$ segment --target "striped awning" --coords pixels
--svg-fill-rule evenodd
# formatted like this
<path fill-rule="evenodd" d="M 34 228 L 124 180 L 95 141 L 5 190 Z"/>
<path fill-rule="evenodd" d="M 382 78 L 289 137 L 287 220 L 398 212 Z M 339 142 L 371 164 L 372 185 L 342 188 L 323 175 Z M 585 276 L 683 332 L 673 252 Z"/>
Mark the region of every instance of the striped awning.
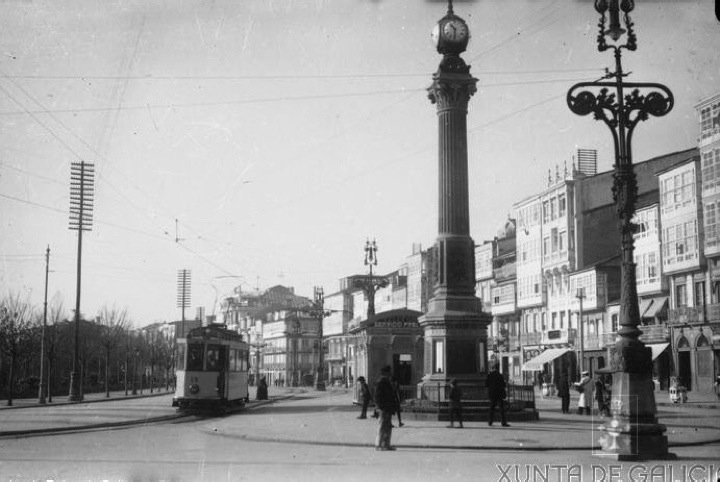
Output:
<path fill-rule="evenodd" d="M 641 310 L 641 317 L 646 318 L 653 318 L 659 315 L 662 310 L 667 307 L 668 297 L 660 297 L 656 298 L 653 298 L 651 304 L 644 313 Z"/>
<path fill-rule="evenodd" d="M 522 371 L 543 371 L 543 365 L 550 362 L 569 351 L 572 349 L 567 348 L 551 348 L 544 351 L 539 355 L 523 364 Z"/>
<path fill-rule="evenodd" d="M 652 350 L 652 360 L 654 360 L 670 345 L 667 343 L 661 343 L 659 344 L 650 344 L 646 346 L 649 346 Z"/>

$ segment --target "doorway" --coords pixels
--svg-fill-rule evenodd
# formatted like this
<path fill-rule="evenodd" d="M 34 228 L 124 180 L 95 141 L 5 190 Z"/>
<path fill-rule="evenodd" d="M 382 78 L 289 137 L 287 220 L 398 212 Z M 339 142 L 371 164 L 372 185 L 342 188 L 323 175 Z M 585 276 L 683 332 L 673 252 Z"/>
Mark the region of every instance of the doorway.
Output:
<path fill-rule="evenodd" d="M 412 354 L 393 354 L 393 373 L 400 385 L 410 385 L 412 381 Z"/>
<path fill-rule="evenodd" d="M 689 350 L 685 351 L 678 351 L 678 375 L 680 379 L 680 383 L 685 386 L 688 391 L 692 391 L 691 363 L 690 351 Z"/>

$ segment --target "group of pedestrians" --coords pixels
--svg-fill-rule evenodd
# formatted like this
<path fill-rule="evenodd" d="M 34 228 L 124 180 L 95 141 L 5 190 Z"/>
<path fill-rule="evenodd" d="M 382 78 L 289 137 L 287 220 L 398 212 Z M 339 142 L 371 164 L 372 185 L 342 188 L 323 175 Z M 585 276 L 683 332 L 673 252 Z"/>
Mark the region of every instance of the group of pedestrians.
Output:
<path fill-rule="evenodd" d="M 358 396 L 361 407 L 361 412 L 357 419 L 368 419 L 367 411 L 370 403 L 374 401 L 375 407 L 373 418 L 379 418 L 379 426 L 375 444 L 376 451 L 391 451 L 396 449 L 391 444 L 392 428 L 394 428 L 392 421 L 393 415 L 397 415 L 399 428 L 404 425 L 401 418 L 401 394 L 398 379 L 390 377 L 391 369 L 388 365 L 381 369 L 380 377 L 376 385 L 374 397 L 364 376 L 358 377 L 359 391 Z M 500 374 L 498 365 L 493 367 L 487 378 L 487 387 L 490 404 L 488 425 L 492 427 L 495 417 L 495 410 L 499 407 L 502 427 L 509 427 L 506 418 L 505 401 L 507 397 L 506 384 L 504 377 Z M 454 428 L 456 422 L 459 428 L 464 428 L 462 409 L 462 391 L 456 379 L 450 381 L 448 394 L 450 423 L 447 428 Z"/>
<path fill-rule="evenodd" d="M 591 378 L 589 371 L 583 371 L 578 382 L 571 383 L 567 372 L 562 371 L 558 383 L 557 395 L 561 398 L 561 410 L 564 415 L 570 413 L 570 402 L 571 388 L 579 393 L 577 412 L 579 414 L 591 415 L 594 401 L 597 405 L 599 413 L 603 416 L 610 416 L 609 404 L 610 394 L 602 375 L 598 374 L 595 378 Z"/>
<path fill-rule="evenodd" d="M 380 378 L 376 386 L 374 399 L 375 407 L 373 418 L 379 418 L 379 429 L 375 444 L 376 450 L 385 451 L 396 450 L 391 444 L 392 424 L 392 419 L 393 415 L 397 415 L 398 421 L 398 428 L 403 426 L 401 414 L 401 397 L 399 383 L 396 378 L 390 378 L 391 368 L 386 365 L 381 371 Z M 368 407 L 373 400 L 373 396 L 365 378 L 361 376 L 356 379 L 360 387 L 359 400 L 361 404 L 361 413 L 357 418 L 366 420 Z"/>

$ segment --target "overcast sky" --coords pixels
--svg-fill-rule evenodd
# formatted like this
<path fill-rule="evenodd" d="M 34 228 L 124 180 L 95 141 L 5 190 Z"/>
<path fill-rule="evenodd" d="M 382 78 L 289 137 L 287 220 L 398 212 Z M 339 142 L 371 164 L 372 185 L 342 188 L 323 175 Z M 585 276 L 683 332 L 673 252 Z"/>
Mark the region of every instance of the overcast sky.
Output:
<path fill-rule="evenodd" d="M 338 278 L 365 271 L 363 249 L 367 236 L 377 238 L 380 273 L 397 269 L 415 244 L 433 245 L 437 232 L 437 116 L 425 92 L 441 58 L 430 41 L 431 28 L 447 11 L 443 1 L 377 0 L 58 1 L 12 0 L 0 3 L 0 286 L 3 292 L 26 292 L 40 306 L 44 292 L 45 248 L 51 245 L 49 298 L 75 308 L 77 234 L 68 229 L 70 162 L 96 163 L 95 225 L 83 238 L 82 312 L 92 317 L 104 303 L 127 308 L 137 325 L 181 317 L 175 301 L 177 270 L 192 269 L 192 304 L 212 313 L 215 302 L 241 283 L 244 289 L 282 284 L 295 287 L 297 294 L 311 296 L 314 284 L 336 292 Z M 492 237 L 511 212 L 512 204 L 545 188 L 548 170 L 571 162 L 577 147 L 598 149 L 600 171 L 612 168 L 611 134 L 602 123 L 570 113 L 564 97 L 573 83 L 598 79 L 613 62 L 611 53 L 596 51 L 597 17 L 591 1 L 545 0 L 482 0 L 455 2 L 455 12 L 469 23 L 472 39 L 464 56 L 479 84 L 468 114 L 471 212 L 471 233 L 477 244 Z M 650 119 L 637 128 L 633 149 L 636 162 L 698 145 L 697 101 L 720 91 L 720 30 L 712 1 L 637 1 L 634 12 L 639 48 L 623 57 L 631 80 L 666 83 L 676 96 L 676 107 L 667 117 Z"/>

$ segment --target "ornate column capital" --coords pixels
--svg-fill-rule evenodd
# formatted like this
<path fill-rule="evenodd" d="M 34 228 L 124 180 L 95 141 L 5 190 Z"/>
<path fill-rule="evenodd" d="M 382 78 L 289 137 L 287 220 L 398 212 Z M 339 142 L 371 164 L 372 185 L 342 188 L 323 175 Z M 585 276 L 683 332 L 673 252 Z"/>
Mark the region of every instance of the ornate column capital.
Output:
<path fill-rule="evenodd" d="M 469 74 L 459 74 L 435 73 L 433 76 L 433 82 L 427 89 L 428 93 L 428 97 L 432 103 L 438 105 L 438 112 L 448 109 L 457 109 L 466 112 L 469 99 L 474 95 L 477 90 L 476 84 L 478 80 Z"/>

